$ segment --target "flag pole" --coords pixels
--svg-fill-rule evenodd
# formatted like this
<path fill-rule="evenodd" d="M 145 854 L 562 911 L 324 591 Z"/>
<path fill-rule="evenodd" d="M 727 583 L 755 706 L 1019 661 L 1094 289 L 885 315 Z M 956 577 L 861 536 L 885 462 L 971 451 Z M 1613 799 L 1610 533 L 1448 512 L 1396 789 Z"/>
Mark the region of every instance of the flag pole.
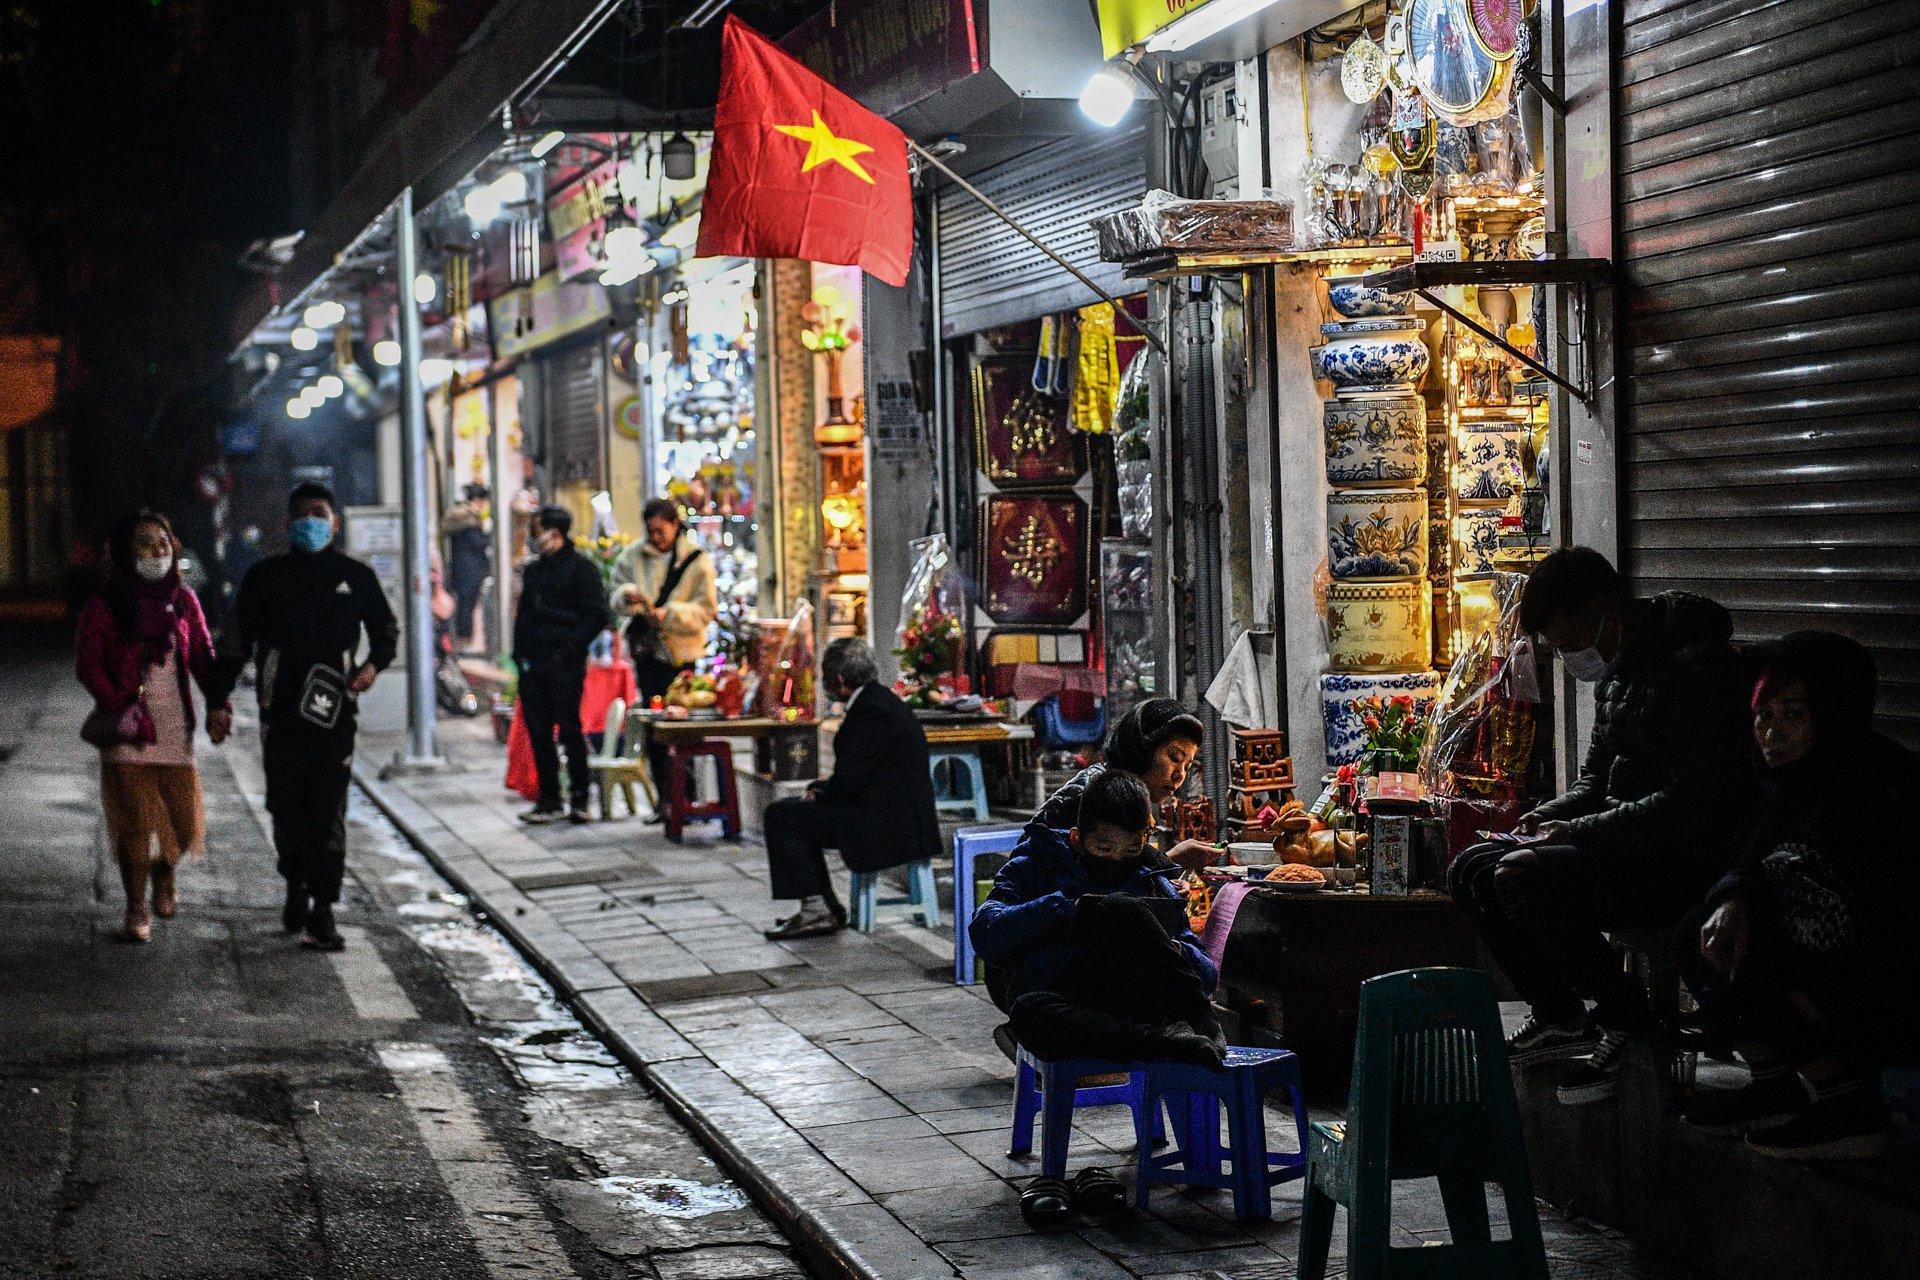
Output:
<path fill-rule="evenodd" d="M 1167 354 L 1165 346 L 1157 335 L 1131 313 L 1125 304 L 1108 293 L 1076 266 L 1039 239 L 992 199 L 911 138 L 906 138 L 907 144 L 916 155 L 939 171 L 1035 247 L 1076 278 L 1099 298 L 1112 306 L 1117 316 L 1135 330 L 1163 357 Z"/>

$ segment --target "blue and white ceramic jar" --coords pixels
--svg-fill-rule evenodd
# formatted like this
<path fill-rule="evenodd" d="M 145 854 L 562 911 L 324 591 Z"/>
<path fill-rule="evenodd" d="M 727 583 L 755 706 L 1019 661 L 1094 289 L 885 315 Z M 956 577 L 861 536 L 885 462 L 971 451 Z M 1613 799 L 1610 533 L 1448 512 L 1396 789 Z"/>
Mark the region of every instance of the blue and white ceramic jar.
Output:
<path fill-rule="evenodd" d="M 1390 579 L 1425 575 L 1428 565 L 1428 500 L 1423 488 L 1335 491 L 1328 496 L 1327 533 L 1330 573 L 1335 580 Z"/>
<path fill-rule="evenodd" d="M 1424 401 L 1417 395 L 1388 394 L 1329 399 L 1323 408 L 1327 482 L 1336 487 L 1408 485 L 1420 483 L 1427 475 L 1426 418 Z"/>
<path fill-rule="evenodd" d="M 1459 576 L 1494 573 L 1494 557 L 1498 549 L 1498 538 L 1504 506 L 1462 509 L 1454 519 L 1455 549 L 1454 570 Z"/>
<path fill-rule="evenodd" d="M 1413 697 L 1417 714 L 1424 716 L 1430 712 L 1441 685 L 1441 676 L 1431 670 L 1407 673 L 1382 675 L 1330 673 L 1321 676 L 1321 698 L 1326 741 L 1326 756 L 1329 767 L 1358 762 L 1364 752 L 1366 731 L 1353 702 L 1373 695 L 1388 699 L 1403 695 Z"/>
<path fill-rule="evenodd" d="M 1381 289 L 1368 287 L 1360 283 L 1361 277 L 1330 278 L 1327 282 L 1329 302 L 1337 313 L 1351 319 L 1406 315 L 1411 302 L 1410 294 L 1404 292 L 1391 293 Z"/>
<path fill-rule="evenodd" d="M 1426 323 L 1417 318 L 1382 318 L 1348 320 L 1322 326 L 1323 344 L 1311 349 L 1315 377 L 1332 382 L 1338 390 L 1385 386 L 1412 389 L 1426 374 L 1431 358 L 1422 336 Z"/>
<path fill-rule="evenodd" d="M 1453 480 L 1455 497 L 1462 503 L 1505 502 L 1524 481 L 1521 463 L 1521 445 L 1527 433 L 1526 425 L 1509 421 L 1464 422 L 1459 439 L 1459 454 Z"/>

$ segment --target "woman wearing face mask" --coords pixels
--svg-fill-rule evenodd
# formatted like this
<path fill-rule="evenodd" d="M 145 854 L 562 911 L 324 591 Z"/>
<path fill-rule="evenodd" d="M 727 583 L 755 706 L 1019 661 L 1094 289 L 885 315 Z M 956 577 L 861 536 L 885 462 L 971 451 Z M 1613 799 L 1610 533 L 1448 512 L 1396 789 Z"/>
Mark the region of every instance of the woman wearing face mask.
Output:
<path fill-rule="evenodd" d="M 1154 698 L 1133 706 L 1116 722 L 1109 734 L 1103 760 L 1087 767 L 1053 794 L 1027 824 L 1028 834 L 1043 830 L 1064 830 L 1073 826 L 1085 788 L 1094 778 L 1111 769 L 1130 774 L 1145 784 L 1154 813 L 1166 799 L 1180 793 L 1204 742 L 1204 728 L 1199 719 L 1173 698 Z M 1192 868 L 1209 865 L 1219 858 L 1218 847 L 1197 841 L 1185 841 L 1168 851 L 1169 860 Z"/>
<path fill-rule="evenodd" d="M 1878 1068 L 1890 1056 L 1911 1054 L 1920 1008 L 1910 984 L 1920 953 L 1910 914 L 1920 890 L 1920 856 L 1906 812 L 1920 786 L 1920 757 L 1872 730 L 1876 677 L 1872 656 L 1857 643 L 1830 632 L 1795 632 L 1762 650 L 1762 673 L 1752 697 L 1754 738 L 1766 765 L 1767 800 L 1743 861 L 1709 893 L 1707 909 L 1681 927 L 1686 976 L 1709 1020 L 1732 1040 L 1752 1072 L 1752 1082 L 1732 1095 L 1704 1095 L 1686 1114 L 1693 1126 L 1726 1137 L 1745 1133 L 1753 1150 L 1779 1158 L 1863 1158 L 1885 1149 L 1890 1123 L 1878 1090 Z"/>
<path fill-rule="evenodd" d="M 77 624 L 77 675 L 97 703 L 84 735 L 101 750 L 101 790 L 108 833 L 120 870 L 127 903 L 122 936 L 138 944 L 150 940 L 149 882 L 152 914 L 171 918 L 179 906 L 174 870 L 183 852 L 203 853 L 205 822 L 192 743 L 197 718 L 189 683 L 198 683 L 209 704 L 208 736 L 218 744 L 231 727 L 225 700 L 208 694 L 215 653 L 196 593 L 181 582 L 175 540 L 168 520 L 156 512 L 143 509 L 119 523 L 110 537 L 106 589 L 84 607 Z"/>

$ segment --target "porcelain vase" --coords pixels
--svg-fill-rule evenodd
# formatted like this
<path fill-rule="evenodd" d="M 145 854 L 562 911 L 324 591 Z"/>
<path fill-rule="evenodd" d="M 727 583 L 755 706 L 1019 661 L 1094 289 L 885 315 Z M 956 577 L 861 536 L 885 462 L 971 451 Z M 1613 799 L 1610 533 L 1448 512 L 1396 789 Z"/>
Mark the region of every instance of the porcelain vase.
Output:
<path fill-rule="evenodd" d="M 1337 580 L 1362 579 L 1393 579 L 1425 575 L 1428 564 L 1428 498 L 1424 488 L 1337 491 L 1329 495 L 1327 509 L 1327 536 L 1330 573 Z"/>
<path fill-rule="evenodd" d="M 1388 699 L 1398 696 L 1414 697 L 1416 712 L 1423 717 L 1430 712 L 1441 684 L 1440 674 L 1430 671 L 1406 673 L 1379 675 L 1329 673 L 1321 676 L 1321 700 L 1326 739 L 1326 756 L 1329 767 L 1358 762 L 1363 754 L 1366 740 L 1366 730 L 1352 704 L 1356 700 L 1372 696 Z"/>
<path fill-rule="evenodd" d="M 1457 575 L 1476 575 L 1494 572 L 1494 556 L 1497 550 L 1500 525 L 1505 509 L 1498 506 L 1463 510 L 1454 518 L 1455 551 L 1454 567 Z"/>
<path fill-rule="evenodd" d="M 1431 665 L 1431 604 L 1428 585 L 1423 579 L 1379 582 L 1331 582 L 1327 589 L 1327 619 L 1330 668 L 1343 673 L 1385 673 L 1423 670 Z"/>
<path fill-rule="evenodd" d="M 1427 371 L 1431 359 L 1422 335 L 1426 324 L 1416 317 L 1355 319 L 1321 326 L 1324 342 L 1310 351 L 1316 378 L 1333 383 L 1338 391 L 1354 392 L 1367 387 L 1416 387 Z"/>
<path fill-rule="evenodd" d="M 1393 293 L 1361 284 L 1358 277 L 1331 278 L 1327 282 L 1329 301 L 1334 310 L 1344 317 L 1354 319 L 1405 315 L 1411 303 L 1411 295 L 1405 292 Z"/>
<path fill-rule="evenodd" d="M 1464 423 L 1459 438 L 1459 455 L 1453 481 L 1455 497 L 1462 502 L 1504 502 L 1523 481 L 1521 466 L 1521 445 L 1528 429 L 1523 425 L 1509 422 Z"/>
<path fill-rule="evenodd" d="M 1330 400 L 1325 403 L 1323 419 L 1328 484 L 1338 487 L 1407 485 L 1420 483 L 1427 475 L 1426 422 L 1425 403 L 1418 395 L 1382 395 Z"/>

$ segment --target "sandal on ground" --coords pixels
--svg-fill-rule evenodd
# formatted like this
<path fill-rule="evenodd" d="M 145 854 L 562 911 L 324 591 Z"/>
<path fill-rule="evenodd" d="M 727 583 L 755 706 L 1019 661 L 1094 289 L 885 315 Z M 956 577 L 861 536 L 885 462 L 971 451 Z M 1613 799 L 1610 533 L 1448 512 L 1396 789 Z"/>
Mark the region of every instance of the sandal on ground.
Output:
<path fill-rule="evenodd" d="M 1108 1171 L 1096 1168 L 1085 1168 L 1072 1179 L 1070 1186 L 1074 1207 L 1086 1216 L 1093 1218 L 1105 1216 L 1122 1210 L 1126 1204 L 1126 1189 L 1120 1180 Z"/>
<path fill-rule="evenodd" d="M 137 944 L 144 944 L 150 941 L 151 936 L 150 921 L 147 911 L 143 908 L 136 909 L 130 908 L 125 914 L 123 925 L 120 935 L 124 941 Z"/>
<path fill-rule="evenodd" d="M 172 918 L 178 910 L 179 899 L 174 869 L 156 861 L 152 871 L 152 913 L 162 919 Z"/>
<path fill-rule="evenodd" d="M 1019 1198 L 1020 1212 L 1027 1225 L 1038 1232 L 1056 1229 L 1068 1223 L 1074 1212 L 1072 1193 L 1067 1183 L 1059 1178 L 1042 1177 L 1032 1180 L 1022 1191 Z"/>

